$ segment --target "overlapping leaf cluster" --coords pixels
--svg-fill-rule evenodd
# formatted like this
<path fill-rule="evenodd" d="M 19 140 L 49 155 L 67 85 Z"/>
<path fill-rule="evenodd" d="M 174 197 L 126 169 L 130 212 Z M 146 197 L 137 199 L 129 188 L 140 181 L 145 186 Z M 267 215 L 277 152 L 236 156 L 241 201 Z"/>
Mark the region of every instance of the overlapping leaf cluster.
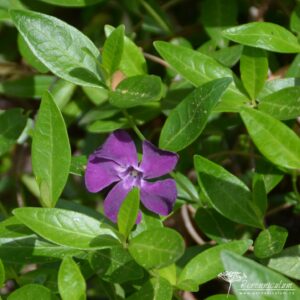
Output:
<path fill-rule="evenodd" d="M 1 158 L 0 213 L 0 295 L 7 299 L 160 299 L 181 299 L 183 292 L 192 293 L 200 299 L 227 299 L 223 289 L 206 290 L 206 283 L 216 279 L 223 271 L 244 273 L 248 282 L 271 283 L 285 283 L 289 285 L 289 293 L 275 293 L 267 295 L 240 292 L 240 281 L 232 282 L 233 292 L 232 299 L 299 299 L 300 260 L 299 218 L 300 132 L 299 44 L 298 37 L 300 30 L 299 7 L 291 1 L 280 6 L 291 13 L 284 19 L 290 21 L 290 30 L 271 19 L 266 22 L 247 22 L 237 25 L 237 18 L 247 11 L 251 15 L 251 7 L 237 1 L 203 0 L 197 10 L 205 34 L 192 38 L 193 45 L 173 26 L 182 1 L 172 1 L 161 5 L 156 1 L 121 1 L 117 3 L 99 0 L 40 0 L 32 5 L 31 1 L 4 1 L 0 5 L 0 31 L 13 30 L 15 38 L 8 47 L 12 48 L 17 44 L 22 63 L 0 47 L 0 103 L 4 108 L 0 113 L 0 154 Z M 134 189 L 128 194 L 119 211 L 117 224 L 113 224 L 101 214 L 101 206 L 105 193 L 92 196 L 84 189 L 82 177 L 89 154 L 113 131 L 122 128 L 136 134 L 136 139 L 145 137 L 163 149 L 180 153 L 180 159 L 176 172 L 171 174 L 177 183 L 178 197 L 173 213 L 165 218 L 151 214 L 141 207 L 138 190 Z M 56 12 L 83 12 L 85 21 L 94 16 L 82 31 L 55 16 L 57 6 L 66 7 Z M 106 25 L 100 10 L 121 14 L 122 18 L 112 21 L 116 27 Z M 134 224 L 140 207 L 142 211 L 142 222 Z M 135 24 L 138 35 L 129 26 Z M 272 13 L 277 8 L 268 7 Z"/>

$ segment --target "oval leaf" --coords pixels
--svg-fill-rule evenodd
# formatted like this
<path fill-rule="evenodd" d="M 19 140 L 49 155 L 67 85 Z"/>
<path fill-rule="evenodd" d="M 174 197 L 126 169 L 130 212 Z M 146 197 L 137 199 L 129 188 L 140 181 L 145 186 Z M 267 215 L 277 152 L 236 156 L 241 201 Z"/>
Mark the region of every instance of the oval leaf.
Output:
<path fill-rule="evenodd" d="M 70 300 L 68 299 L 77 300 L 85 300 L 86 298 L 85 289 L 86 291 L 86 285 L 84 277 L 82 275 L 80 270 L 78 266 L 70 256 L 64 258 L 60 266 L 58 273 L 58 288 L 61 296 L 63 300 Z"/>
<path fill-rule="evenodd" d="M 259 211 L 252 201 L 252 196 L 247 186 L 241 181 L 222 167 L 200 156 L 196 155 L 194 159 L 195 168 L 198 174 L 198 179 L 200 186 L 207 196 L 212 206 L 221 214 L 233 221 L 251 226 L 263 228 L 262 222 Z"/>
<path fill-rule="evenodd" d="M 120 245 L 117 233 L 109 226 L 90 217 L 83 214 L 62 209 L 50 208 L 33 208 L 27 207 L 25 208 L 18 208 L 13 211 L 14 215 L 24 224 L 39 235 L 48 240 L 57 244 L 80 249 L 105 248 L 112 246 Z"/>
<path fill-rule="evenodd" d="M 54 101 L 50 93 L 46 93 L 42 99 L 34 131 L 32 145 L 32 164 L 34 173 L 40 189 L 41 202 L 44 207 L 54 207 L 65 185 L 68 178 L 71 161 L 71 152 L 68 135 L 65 123 L 60 111 Z"/>
<path fill-rule="evenodd" d="M 254 245 L 254 254 L 259 258 L 265 258 L 270 257 L 281 252 L 288 236 L 288 232 L 285 228 L 278 226 L 274 225 L 269 227 L 269 228 L 262 231 L 260 233 L 256 239 Z"/>
<path fill-rule="evenodd" d="M 98 50 L 94 44 L 83 34 L 73 27 L 54 17 L 39 13 L 27 10 L 10 10 L 12 20 L 33 53 L 37 58 L 57 76 L 79 85 L 96 86 L 101 85 L 101 80 L 98 69 L 97 60 L 100 55 Z"/>
<path fill-rule="evenodd" d="M 218 79 L 205 84 L 197 88 L 185 98 L 182 101 L 170 114 L 162 129 L 159 142 L 160 147 L 172 151 L 179 151 L 185 148 L 198 138 L 204 128 L 213 109 L 231 82 L 231 78 L 221 78 L 223 79 Z"/>
<path fill-rule="evenodd" d="M 128 194 L 122 204 L 119 211 L 117 220 L 119 231 L 122 234 L 127 238 L 136 222 L 138 215 L 139 210 L 140 196 L 139 191 L 137 188 L 133 188 Z"/>
<path fill-rule="evenodd" d="M 130 255 L 127 250 L 122 247 L 112 247 L 114 248 L 100 250 L 96 252 L 91 253 L 89 260 L 90 264 L 92 268 L 97 274 L 101 279 L 111 282 L 116 283 L 123 283 L 129 281 L 135 280 L 143 277 L 144 273 L 143 269 L 136 263 Z"/>
<path fill-rule="evenodd" d="M 141 105 L 147 104 L 148 102 L 155 101 L 159 100 L 162 96 L 162 85 L 161 80 L 159 77 L 152 75 L 139 75 L 124 79 L 117 87 L 116 90 L 109 92 L 109 100 L 111 104 L 117 107 L 124 108 L 128 108 Z"/>
<path fill-rule="evenodd" d="M 215 79 L 226 77 L 233 77 L 232 71 L 218 63 L 216 60 L 197 51 L 181 46 L 174 45 L 169 43 L 159 41 L 154 43 L 155 48 L 159 53 L 169 64 L 173 69 L 190 82 L 196 86 L 198 86 Z M 247 97 L 236 88 L 233 82 L 228 88 L 220 102 L 215 109 L 217 111 L 239 111 L 239 109 L 244 103 L 248 101 Z"/>
<path fill-rule="evenodd" d="M 294 132 L 284 124 L 265 113 L 250 108 L 246 108 L 241 111 L 241 116 L 253 141 L 262 154 L 273 163 L 279 166 L 290 169 L 300 169 L 300 139 L 295 132 Z"/>
<path fill-rule="evenodd" d="M 239 254 L 243 254 L 247 251 L 249 246 L 252 244 L 252 241 L 246 240 L 239 241 L 230 242 L 210 248 L 202 252 L 190 260 L 184 268 L 180 274 L 178 281 L 178 286 L 180 287 L 182 282 L 184 284 L 185 281 L 191 281 L 198 285 L 206 282 L 216 277 L 220 272 L 224 271 L 220 255 L 223 250 L 229 250 Z"/>
<path fill-rule="evenodd" d="M 240 299 L 254 300 L 261 299 L 283 300 L 300 299 L 300 291 L 295 284 L 283 276 L 249 259 L 240 256 L 234 253 L 225 250 L 221 255 L 225 270 L 229 272 L 238 272 L 242 274 L 244 279 L 240 281 L 236 281 L 232 282 L 233 289 L 239 300 Z M 275 289 L 267 288 L 271 284 Z M 258 289 L 265 284 L 266 288 Z"/>
<path fill-rule="evenodd" d="M 280 254 L 276 255 L 269 259 L 267 265 L 271 268 L 287 276 L 295 279 L 300 280 L 300 245 L 297 245 L 284 249 Z"/>
<path fill-rule="evenodd" d="M 156 229 L 145 231 L 130 240 L 128 249 L 130 253 L 137 263 L 147 269 L 157 268 L 161 268 L 171 264 L 177 260 L 183 255 L 184 249 L 184 242 L 182 238 L 179 233 L 174 230 L 166 228 L 159 228 L 161 229 Z"/>
<path fill-rule="evenodd" d="M 37 0 L 39 1 L 52 4 L 54 5 L 70 7 L 81 7 L 90 5 L 94 4 L 105 1 L 103 0 Z"/>
<path fill-rule="evenodd" d="M 16 290 L 8 296 L 7 300 L 30 300 L 34 299 L 45 300 L 53 300 L 53 295 L 52 295 L 50 290 L 47 288 L 41 285 L 35 284 L 28 284 Z"/>
<path fill-rule="evenodd" d="M 276 52 L 283 53 L 296 53 L 300 51 L 300 45 L 299 45 L 296 37 L 290 32 L 286 29 L 276 24 L 265 22 L 254 22 L 246 24 L 240 26 L 232 27 L 223 31 L 223 35 L 227 38 L 238 43 L 250 46 L 264 49 Z"/>
<path fill-rule="evenodd" d="M 1 113 L 0 114 L 0 156 L 5 153 L 9 151 L 10 149 L 16 142 L 25 127 L 27 118 L 22 114 L 22 109 L 16 108 L 14 109 L 10 109 Z"/>
<path fill-rule="evenodd" d="M 282 89 L 265 97 L 260 99 L 260 102 L 258 106 L 258 109 L 269 114 L 275 118 L 281 120 L 287 120 L 297 118 L 300 114 L 300 86 L 293 86 L 295 87 L 290 87 Z"/>

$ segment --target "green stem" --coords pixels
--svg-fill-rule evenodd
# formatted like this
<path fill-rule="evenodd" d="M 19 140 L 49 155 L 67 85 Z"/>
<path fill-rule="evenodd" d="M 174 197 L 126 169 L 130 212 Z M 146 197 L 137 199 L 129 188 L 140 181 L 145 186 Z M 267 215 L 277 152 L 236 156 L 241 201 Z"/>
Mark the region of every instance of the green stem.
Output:
<path fill-rule="evenodd" d="M 141 3 L 149 14 L 150 15 L 151 15 L 154 20 L 160 25 L 160 27 L 168 33 L 171 33 L 171 31 L 167 24 L 164 21 L 157 13 L 146 1 L 142 0 L 141 1 Z"/>
<path fill-rule="evenodd" d="M 127 110 L 123 109 L 125 110 L 122 111 L 124 115 L 127 119 L 131 127 L 135 132 L 140 139 L 142 141 L 146 140 L 146 139 L 142 133 L 138 128 L 135 123 L 132 117 L 128 114 Z"/>
<path fill-rule="evenodd" d="M 199 204 L 199 199 L 194 196 L 193 193 L 191 193 L 188 187 L 184 185 L 181 181 L 176 181 L 176 182 L 190 197 L 193 201 L 194 202 Z M 176 180 L 177 177 L 175 172 L 171 172 L 170 175 Z"/>

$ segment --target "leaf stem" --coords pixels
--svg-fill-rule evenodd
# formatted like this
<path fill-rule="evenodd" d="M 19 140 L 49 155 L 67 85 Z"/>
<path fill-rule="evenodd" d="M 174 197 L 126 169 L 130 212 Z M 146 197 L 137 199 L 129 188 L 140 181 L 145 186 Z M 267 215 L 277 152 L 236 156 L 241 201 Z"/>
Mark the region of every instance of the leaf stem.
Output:
<path fill-rule="evenodd" d="M 128 120 L 129 124 L 131 127 L 135 132 L 140 139 L 142 141 L 146 140 L 145 136 L 142 133 L 138 128 L 131 115 L 130 116 L 125 108 L 124 110 L 122 110 L 123 113 L 127 120 Z"/>
<path fill-rule="evenodd" d="M 149 14 L 150 15 L 151 15 L 154 20 L 158 23 L 160 27 L 168 33 L 171 33 L 171 31 L 169 27 L 166 23 L 158 14 L 146 1 L 142 0 L 141 1 L 141 3 Z"/>

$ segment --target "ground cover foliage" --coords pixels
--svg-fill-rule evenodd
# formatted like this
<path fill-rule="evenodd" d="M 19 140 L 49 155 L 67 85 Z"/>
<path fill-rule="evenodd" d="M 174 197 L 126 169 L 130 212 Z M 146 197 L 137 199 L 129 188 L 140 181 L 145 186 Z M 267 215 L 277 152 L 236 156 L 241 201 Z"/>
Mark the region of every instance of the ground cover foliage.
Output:
<path fill-rule="evenodd" d="M 0 298 L 9 300 L 50 299 L 76 300 L 89 299 L 210 299 L 300 299 L 300 199 L 299 186 L 300 164 L 300 2 L 289 0 L 204 0 L 198 1 L 120 0 L 0 0 Z"/>

